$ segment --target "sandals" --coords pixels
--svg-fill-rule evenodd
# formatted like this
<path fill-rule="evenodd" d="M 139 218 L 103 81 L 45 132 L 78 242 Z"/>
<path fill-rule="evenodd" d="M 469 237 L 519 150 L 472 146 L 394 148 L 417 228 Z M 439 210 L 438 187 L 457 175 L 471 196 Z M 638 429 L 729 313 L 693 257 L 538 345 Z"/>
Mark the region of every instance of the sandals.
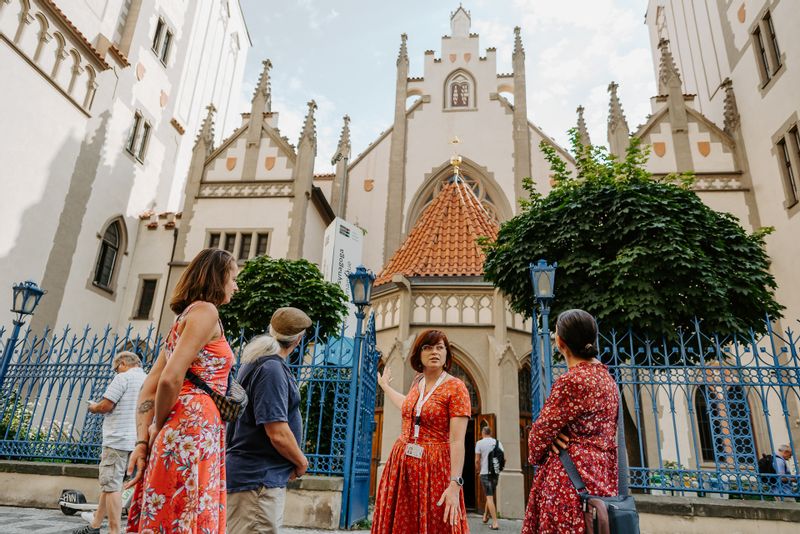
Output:
<path fill-rule="evenodd" d="M 489 526 L 489 529 L 492 530 L 498 530 L 501 528 L 498 526 Z"/>

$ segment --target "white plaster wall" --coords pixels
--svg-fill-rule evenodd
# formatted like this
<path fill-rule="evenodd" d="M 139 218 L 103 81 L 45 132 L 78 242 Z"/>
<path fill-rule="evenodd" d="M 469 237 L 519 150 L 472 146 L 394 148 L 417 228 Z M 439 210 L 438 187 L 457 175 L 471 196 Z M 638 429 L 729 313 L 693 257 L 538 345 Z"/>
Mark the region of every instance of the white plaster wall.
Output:
<path fill-rule="evenodd" d="M 159 313 L 165 302 L 165 287 L 167 274 L 169 269 L 168 265 L 174 240 L 172 229 L 164 228 L 162 218 L 157 229 L 149 229 L 145 227 L 149 220 L 138 221 L 138 228 L 134 250 L 148 250 L 147 254 L 134 254 L 131 258 L 129 271 L 125 283 L 126 289 L 121 299 L 121 304 L 118 322 L 118 328 L 123 329 L 130 323 L 135 331 L 145 333 L 152 322 L 148 320 L 133 320 L 138 299 L 140 275 L 148 275 L 158 279 L 152 310 L 153 322 L 158 322 Z M 166 304 L 170 301 L 171 295 L 166 295 Z"/>
<path fill-rule="evenodd" d="M 705 132 L 701 131 L 698 123 L 694 121 L 689 121 L 688 130 L 689 141 L 694 169 L 696 173 L 709 172 L 723 172 L 736 170 L 736 164 L 733 153 L 728 147 L 724 145 L 719 137 L 710 132 Z M 706 156 L 700 153 L 698 142 L 710 142 L 710 153 Z"/>
<path fill-rule="evenodd" d="M 0 228 L 0 277 L 4 288 L 0 293 L 0 308 L 4 317 L 11 306 L 11 290 L 7 287 L 15 282 L 31 279 L 39 283 L 43 274 L 46 257 L 59 219 L 48 215 L 60 213 L 80 143 L 85 133 L 88 117 L 59 93 L 4 42 L 0 42 L 0 61 L 4 74 L 0 78 L 1 109 L 4 124 L 25 126 L 0 128 L 0 179 L 4 192 L 0 197 L 0 210 L 4 222 Z M 42 120 L 44 113 L 52 119 L 52 123 Z"/>
<path fill-rule="evenodd" d="M 718 212 L 733 214 L 739 221 L 739 223 L 746 231 L 751 232 L 754 230 L 750 224 L 748 210 L 745 201 L 745 192 L 741 191 L 698 191 L 697 193 L 700 199 L 708 206 Z"/>
<path fill-rule="evenodd" d="M 321 269 L 324 234 L 326 227 L 325 223 L 315 206 L 310 202 L 307 210 L 305 231 L 304 236 L 302 257 L 307 260 L 315 264 Z"/>
<path fill-rule="evenodd" d="M 264 198 L 258 199 L 234 198 L 224 199 L 199 199 L 195 206 L 194 217 L 187 238 L 186 257 L 191 258 L 206 246 L 206 228 L 236 230 L 244 228 L 262 228 L 271 232 L 268 254 L 272 257 L 279 258 L 286 257 L 288 250 L 288 222 L 291 212 L 291 198 Z"/>
<path fill-rule="evenodd" d="M 206 168 L 205 181 L 237 181 L 243 179 L 246 144 L 246 132 L 244 132 L 224 150 Z M 260 180 L 291 180 L 294 163 L 285 155 L 281 151 L 276 143 L 271 138 L 262 138 L 257 159 L 255 179 Z M 266 168 L 266 157 L 275 157 L 274 165 L 269 172 Z M 228 170 L 228 159 L 233 161 L 233 168 Z"/>
<path fill-rule="evenodd" d="M 376 272 L 380 271 L 383 266 L 384 231 L 387 203 L 389 159 L 391 139 L 391 132 L 374 146 L 367 149 L 368 153 L 354 164 L 349 172 L 349 183 L 347 205 L 347 220 L 366 230 L 363 249 L 363 260 L 366 267 Z M 366 180 L 372 180 L 372 190 L 366 191 Z"/>

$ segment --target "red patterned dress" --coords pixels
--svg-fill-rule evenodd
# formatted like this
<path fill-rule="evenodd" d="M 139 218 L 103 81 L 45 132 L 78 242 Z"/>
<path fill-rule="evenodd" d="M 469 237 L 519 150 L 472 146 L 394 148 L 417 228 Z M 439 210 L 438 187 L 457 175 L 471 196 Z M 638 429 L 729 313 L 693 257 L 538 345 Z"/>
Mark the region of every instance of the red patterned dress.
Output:
<path fill-rule="evenodd" d="M 579 498 L 557 455 L 550 451 L 550 447 L 558 433 L 564 431 L 570 438 L 568 450 L 590 494 L 601 496 L 611 496 L 617 494 L 617 444 L 616 437 L 619 395 L 616 384 L 604 365 L 582 362 L 557 379 L 538 419 L 533 423 L 529 436 L 529 462 L 540 466 L 531 489 L 522 534 L 585 533 L 585 528 Z"/>
<path fill-rule="evenodd" d="M 215 404 L 208 395 L 185 379 L 178 399 L 153 444 L 144 476 L 136 487 L 128 518 L 127 533 L 153 534 L 165 532 L 174 533 L 226 534 L 225 428 Z M 224 395 L 227 388 L 228 376 L 234 360 L 233 353 L 224 335 L 209 343 L 200 350 L 190 369 L 214 389 Z M 178 328 L 194 303 L 176 319 L 166 341 L 166 357 L 171 357 L 179 338 Z"/>
<path fill-rule="evenodd" d="M 443 521 L 444 507 L 436 504 L 450 482 L 451 468 L 450 459 L 449 426 L 451 417 L 471 417 L 471 406 L 468 390 L 460 379 L 451 376 L 436 389 L 422 408 L 420 430 L 417 442 L 425 449 L 421 459 L 405 455 L 406 444 L 413 441 L 413 415 L 419 394 L 416 380 L 402 406 L 402 432 L 394 445 L 384 469 L 377 494 L 371 533 L 378 534 L 460 534 L 469 532 L 462 491 L 460 505 L 461 521 L 452 526 Z"/>

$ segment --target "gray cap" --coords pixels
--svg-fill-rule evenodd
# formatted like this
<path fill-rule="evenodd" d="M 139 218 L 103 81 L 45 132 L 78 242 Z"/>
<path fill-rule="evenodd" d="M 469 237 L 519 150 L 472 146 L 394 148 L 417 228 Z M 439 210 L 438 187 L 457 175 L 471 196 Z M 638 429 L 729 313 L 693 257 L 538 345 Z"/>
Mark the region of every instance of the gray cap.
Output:
<path fill-rule="evenodd" d="M 273 314 L 270 321 L 270 326 L 275 333 L 281 336 L 294 336 L 309 328 L 312 324 L 311 320 L 305 312 L 297 308 L 291 307 L 283 307 L 276 310 Z"/>

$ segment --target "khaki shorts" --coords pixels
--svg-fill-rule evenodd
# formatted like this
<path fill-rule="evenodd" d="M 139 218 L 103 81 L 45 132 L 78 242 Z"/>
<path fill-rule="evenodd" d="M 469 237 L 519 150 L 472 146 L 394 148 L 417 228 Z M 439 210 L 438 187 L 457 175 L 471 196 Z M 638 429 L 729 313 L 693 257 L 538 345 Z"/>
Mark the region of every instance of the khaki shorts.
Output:
<path fill-rule="evenodd" d="M 106 493 L 121 492 L 123 481 L 127 465 L 129 452 L 108 447 L 103 447 L 99 467 L 99 480 L 101 491 Z"/>
<path fill-rule="evenodd" d="M 286 488 L 266 488 L 262 486 L 257 490 L 251 490 L 231 493 L 227 494 L 227 534 L 248 534 L 252 533 L 267 534 L 277 534 L 283 522 L 283 515 L 285 500 Z"/>

